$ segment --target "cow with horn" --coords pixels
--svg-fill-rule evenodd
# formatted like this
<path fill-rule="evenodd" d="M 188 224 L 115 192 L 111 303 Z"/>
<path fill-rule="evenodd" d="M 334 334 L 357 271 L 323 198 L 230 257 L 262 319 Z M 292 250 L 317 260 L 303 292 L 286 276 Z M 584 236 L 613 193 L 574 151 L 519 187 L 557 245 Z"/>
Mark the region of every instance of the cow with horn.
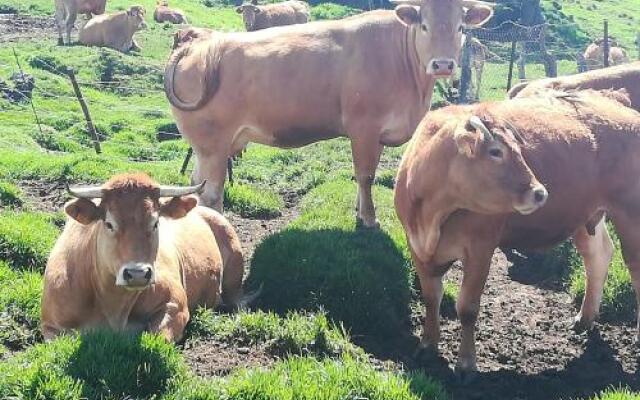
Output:
<path fill-rule="evenodd" d="M 65 211 L 69 218 L 50 255 L 45 273 L 42 307 L 42 331 L 46 340 L 68 331 L 105 327 L 118 331 L 147 331 L 158 333 L 171 342 L 180 340 L 192 311 L 199 306 L 214 307 L 222 303 L 232 308 L 243 306 L 258 295 L 242 296 L 243 257 L 239 240 L 233 228 L 223 216 L 213 210 L 196 206 L 197 200 L 192 195 L 202 191 L 205 182 L 193 187 L 174 187 L 160 186 L 144 174 L 125 174 L 112 177 L 104 186 L 69 189 L 69 194 L 76 198 L 66 204 Z"/>
<path fill-rule="evenodd" d="M 469 0 L 405 0 L 393 10 L 378 10 L 337 21 L 321 21 L 275 28 L 249 33 L 231 33 L 213 32 L 202 39 L 179 43 L 168 62 L 165 72 L 165 91 L 180 131 L 193 148 L 197 161 L 192 177 L 193 184 L 208 181 L 200 198 L 203 204 L 221 211 L 227 159 L 252 142 L 283 148 L 299 147 L 322 140 L 343 136 L 350 138 L 358 192 L 356 209 L 358 221 L 366 227 L 377 226 L 371 187 L 384 146 L 398 146 L 407 142 L 421 119 L 429 109 L 436 79 L 450 77 L 455 69 L 462 41 L 463 28 L 483 25 L 493 15 L 492 4 Z M 179 37 L 189 38 L 193 36 L 184 31 Z"/>

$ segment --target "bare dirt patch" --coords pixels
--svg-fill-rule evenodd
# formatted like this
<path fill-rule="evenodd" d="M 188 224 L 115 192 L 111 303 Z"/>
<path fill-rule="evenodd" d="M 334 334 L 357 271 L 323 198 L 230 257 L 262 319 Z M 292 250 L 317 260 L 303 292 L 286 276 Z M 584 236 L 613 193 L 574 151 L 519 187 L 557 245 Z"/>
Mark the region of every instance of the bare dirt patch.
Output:
<path fill-rule="evenodd" d="M 182 352 L 187 363 L 196 375 L 203 378 L 225 376 L 235 370 L 243 368 L 267 367 L 274 363 L 277 359 L 267 351 L 264 345 L 251 347 L 241 346 L 231 343 L 224 343 L 216 340 L 200 339 L 186 341 Z"/>
<path fill-rule="evenodd" d="M 54 17 L 40 17 L 16 14 L 0 14 L 0 43 L 7 43 L 46 37 L 54 38 L 57 33 Z"/>

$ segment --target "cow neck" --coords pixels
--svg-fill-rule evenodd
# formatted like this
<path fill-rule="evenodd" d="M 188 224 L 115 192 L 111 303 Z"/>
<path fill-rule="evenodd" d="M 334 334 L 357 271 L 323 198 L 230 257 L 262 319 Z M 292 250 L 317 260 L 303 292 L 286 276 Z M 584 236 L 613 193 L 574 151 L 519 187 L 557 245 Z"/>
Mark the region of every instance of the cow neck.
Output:
<path fill-rule="evenodd" d="M 404 33 L 402 37 L 402 46 L 401 44 L 402 54 L 401 59 L 404 60 L 405 68 L 413 79 L 417 93 L 420 99 L 423 112 L 426 112 L 430 108 L 431 96 L 434 86 L 434 82 L 433 78 L 429 78 L 426 72 L 426 67 L 422 66 L 420 60 L 415 44 L 417 32 L 416 27 L 412 25 L 408 26 L 403 25 Z"/>
<path fill-rule="evenodd" d="M 115 330 L 121 331 L 125 330 L 132 309 L 142 292 L 138 291 L 129 291 L 115 285 L 116 276 L 109 272 L 117 269 L 118 266 L 112 265 L 114 257 L 99 247 L 100 237 L 105 234 L 99 228 L 94 230 L 94 241 L 93 245 L 96 256 L 94 268 L 93 279 L 94 293 L 96 293 L 96 302 L 101 312 L 111 328 Z"/>

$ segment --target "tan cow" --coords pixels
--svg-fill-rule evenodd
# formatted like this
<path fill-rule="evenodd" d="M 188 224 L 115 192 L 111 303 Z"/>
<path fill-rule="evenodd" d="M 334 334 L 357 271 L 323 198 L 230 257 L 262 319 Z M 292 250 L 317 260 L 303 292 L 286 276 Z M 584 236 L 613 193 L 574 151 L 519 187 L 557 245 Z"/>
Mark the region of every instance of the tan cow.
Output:
<path fill-rule="evenodd" d="M 604 67 L 604 39 L 599 39 L 590 44 L 585 50 L 583 55 L 588 69 L 590 70 L 602 68 Z M 629 58 L 625 50 L 618 46 L 616 42 L 609 40 L 610 47 L 609 52 L 609 66 L 614 66 L 630 62 Z"/>
<path fill-rule="evenodd" d="M 631 101 L 631 106 L 636 110 L 640 111 L 640 72 L 640 62 L 633 62 L 631 63 L 562 77 L 541 79 L 516 85 L 508 92 L 508 98 L 523 97 L 527 97 L 543 95 L 550 90 L 573 91 L 584 89 L 606 90 L 615 89 L 613 90 L 624 89 L 627 91 Z"/>
<path fill-rule="evenodd" d="M 56 10 L 55 17 L 59 35 L 58 42 L 59 45 L 64 45 L 63 35 L 63 31 L 66 32 L 66 44 L 71 44 L 71 40 L 70 36 L 78 14 L 85 14 L 87 19 L 91 19 L 93 15 L 100 15 L 105 12 L 106 0 L 55 0 L 55 6 Z"/>
<path fill-rule="evenodd" d="M 278 3 L 262 5 L 258 5 L 257 0 L 252 0 L 252 2 L 243 4 L 235 9 L 237 13 L 242 14 L 244 24 L 247 31 L 254 31 L 271 27 L 305 23 L 309 21 L 310 11 L 308 4 L 302 1 L 296 0 L 290 0 Z"/>
<path fill-rule="evenodd" d="M 420 6 L 400 5 L 393 11 L 383 10 L 370 12 L 338 21 L 321 21 L 268 29 L 249 33 L 214 33 L 209 40 L 192 41 L 180 47 L 172 55 L 165 70 L 165 90 L 179 129 L 192 146 L 197 160 L 192 180 L 197 183 L 208 180 L 201 199 L 205 205 L 221 210 L 227 158 L 253 142 L 284 148 L 298 147 L 322 140 L 343 136 L 350 137 L 358 187 L 358 219 L 368 228 L 377 225 L 371 193 L 371 186 L 384 145 L 398 146 L 406 142 L 429 106 L 436 78 L 448 78 L 454 71 L 461 43 L 463 26 L 479 26 L 491 17 L 492 9 L 488 6 L 465 0 L 423 0 Z"/>
<path fill-rule="evenodd" d="M 636 292 L 640 293 L 640 172 L 640 113 L 615 100 L 624 93 L 583 91 L 571 95 L 561 94 L 545 97 L 523 98 L 471 106 L 455 106 L 428 113 L 419 127 L 402 160 L 395 188 L 395 207 L 407 235 L 426 307 L 422 349 L 436 350 L 440 336 L 439 309 L 443 292 L 442 277 L 454 260 L 462 260 L 464 274 L 456 306 L 462 330 L 457 370 L 464 374 L 476 370 L 474 333 L 481 296 L 495 248 L 541 249 L 553 246 L 571 236 L 584 261 L 587 279 L 587 288 L 580 312 L 576 319 L 576 328 L 590 328 L 598 313 L 605 279 L 613 248 L 603 217 L 604 211 L 610 216 L 620 236 L 626 261 L 630 269 Z M 538 186 L 538 180 L 548 189 L 548 200 Z"/>
<path fill-rule="evenodd" d="M 80 29 L 79 38 L 79 43 L 89 46 L 109 47 L 125 53 L 132 50 L 137 51 L 141 50 L 133 37 L 136 32 L 147 27 L 145 20 L 145 9 L 141 6 L 131 6 L 129 10 L 107 15 L 98 16 L 90 20 Z"/>
<path fill-rule="evenodd" d="M 114 177 L 101 187 L 69 190 L 76 199 L 66 204 L 65 210 L 69 217 L 64 230 L 51 253 L 45 272 L 42 308 L 42 330 L 46 340 L 69 330 L 82 330 L 105 326 L 117 331 L 146 330 L 160 334 L 170 341 L 179 341 L 192 312 L 198 306 L 215 307 L 222 301 L 233 308 L 249 299 L 242 299 L 243 260 L 241 247 L 235 231 L 225 218 L 213 210 L 196 206 L 197 199 L 188 195 L 200 191 L 202 187 L 161 187 L 144 174 L 126 174 Z"/>
<path fill-rule="evenodd" d="M 168 5 L 168 1 L 164 0 L 159 0 L 157 4 L 156 8 L 154 12 L 154 20 L 159 23 L 169 22 L 173 24 L 187 24 L 188 22 L 184 13 L 182 10 L 171 8 Z"/>

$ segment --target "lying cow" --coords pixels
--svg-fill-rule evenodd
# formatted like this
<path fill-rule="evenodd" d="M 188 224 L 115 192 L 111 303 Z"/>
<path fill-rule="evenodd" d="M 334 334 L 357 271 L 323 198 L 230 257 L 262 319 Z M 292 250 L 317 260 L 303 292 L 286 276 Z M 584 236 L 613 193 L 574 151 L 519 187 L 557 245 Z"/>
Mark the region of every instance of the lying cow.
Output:
<path fill-rule="evenodd" d="M 147 27 L 145 20 L 145 9 L 141 6 L 131 6 L 129 10 L 107 15 L 98 16 L 90 20 L 80 29 L 79 38 L 79 43 L 89 46 L 109 47 L 126 53 L 132 50 L 137 51 L 141 50 L 133 37 L 136 32 Z"/>
<path fill-rule="evenodd" d="M 196 183 L 208 181 L 201 199 L 205 205 L 221 210 L 227 158 L 253 142 L 284 148 L 300 147 L 321 140 L 344 136 L 351 139 L 358 191 L 358 219 L 368 228 L 377 225 L 371 193 L 371 186 L 384 145 L 398 146 L 406 142 L 430 105 L 435 79 L 448 77 L 454 72 L 461 43 L 463 26 L 480 26 L 492 16 L 492 8 L 471 0 L 424 0 L 417 5 L 399 5 L 395 11 L 380 10 L 337 21 L 322 21 L 246 33 L 215 33 L 207 40 L 196 40 L 181 46 L 172 54 L 165 71 L 165 90 L 180 131 L 191 144 L 198 161 L 191 179 Z"/>
<path fill-rule="evenodd" d="M 604 39 L 599 39 L 590 44 L 585 50 L 583 56 L 589 70 L 604 68 Z M 618 46 L 617 42 L 609 40 L 609 49 L 608 66 L 614 66 L 630 62 L 629 58 L 625 50 Z"/>
<path fill-rule="evenodd" d="M 308 4 L 302 1 L 296 0 L 290 0 L 278 3 L 263 5 L 258 5 L 257 0 L 252 0 L 252 3 L 246 3 L 236 8 L 236 12 L 242 15 L 244 24 L 247 31 L 254 31 L 268 28 L 276 26 L 280 26 L 305 23 L 309 21 L 310 11 Z"/>
<path fill-rule="evenodd" d="M 45 271 L 42 310 L 42 330 L 45 338 L 50 339 L 63 332 L 105 326 L 118 331 L 142 329 L 158 333 L 170 341 L 180 341 L 191 311 L 200 306 L 214 307 L 222 301 L 233 308 L 251 299 L 242 298 L 243 259 L 240 243 L 234 230 L 225 218 L 213 210 L 196 206 L 197 200 L 189 195 L 202 189 L 202 185 L 194 187 L 161 187 L 144 174 L 126 174 L 114 177 L 101 187 L 70 189 L 70 194 L 77 198 L 64 206 L 69 219 L 51 254 Z"/>
<path fill-rule="evenodd" d="M 640 111 L 640 72 L 640 61 L 627 64 L 577 74 L 555 78 L 547 78 L 519 84 L 513 87 L 508 94 L 508 98 L 537 96 L 538 95 L 543 95 L 550 90 L 571 91 L 584 89 L 607 90 L 612 89 L 616 90 L 621 89 L 625 89 L 630 97 L 632 107 L 637 110 Z"/>
<path fill-rule="evenodd" d="M 584 261 L 587 280 L 586 293 L 575 324 L 578 329 L 590 328 L 598 313 L 607 271 L 613 252 L 613 246 L 602 215 L 605 211 L 611 218 L 619 234 L 636 293 L 640 293 L 640 179 L 640 162 L 640 113 L 614 100 L 620 93 L 607 97 L 596 91 L 583 91 L 575 94 L 521 99 L 470 106 L 453 106 L 429 113 L 419 127 L 402 160 L 395 188 L 395 207 L 406 233 L 419 278 L 426 311 L 421 349 L 436 350 L 440 336 L 439 309 L 443 292 L 442 277 L 454 260 L 462 260 L 464 275 L 456 305 L 462 331 L 457 370 L 464 373 L 476 370 L 474 334 L 481 296 L 495 248 L 541 249 L 553 246 L 571 236 Z"/>
<path fill-rule="evenodd" d="M 157 2 L 156 10 L 155 8 L 154 13 L 154 20 L 159 23 L 168 22 L 174 24 L 187 24 L 188 22 L 184 13 L 182 10 L 170 8 L 168 5 L 168 1 L 162 0 Z"/>
<path fill-rule="evenodd" d="M 87 19 L 91 19 L 93 15 L 100 15 L 105 12 L 106 0 L 55 0 L 55 9 L 56 7 L 55 17 L 58 30 L 58 45 L 64 45 L 63 35 L 63 31 L 66 32 L 66 44 L 70 44 L 71 40 L 70 36 L 78 14 L 85 14 Z"/>

